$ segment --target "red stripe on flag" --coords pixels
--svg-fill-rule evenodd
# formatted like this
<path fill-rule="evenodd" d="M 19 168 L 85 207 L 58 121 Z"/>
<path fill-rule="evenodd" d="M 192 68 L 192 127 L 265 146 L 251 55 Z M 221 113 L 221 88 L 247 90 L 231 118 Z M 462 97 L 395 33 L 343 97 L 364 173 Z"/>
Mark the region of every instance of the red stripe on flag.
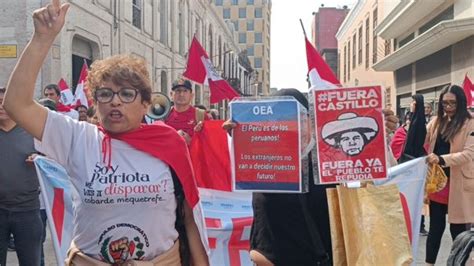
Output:
<path fill-rule="evenodd" d="M 403 211 L 407 228 L 409 239 L 411 244 L 412 242 L 413 235 L 412 228 L 412 224 L 409 206 L 406 198 L 404 194 L 402 193 L 400 193 L 400 197 Z"/>
<path fill-rule="evenodd" d="M 61 244 L 64 219 L 65 206 L 64 201 L 64 190 L 60 188 L 54 188 L 54 197 L 53 201 L 52 214 L 59 243 Z"/>

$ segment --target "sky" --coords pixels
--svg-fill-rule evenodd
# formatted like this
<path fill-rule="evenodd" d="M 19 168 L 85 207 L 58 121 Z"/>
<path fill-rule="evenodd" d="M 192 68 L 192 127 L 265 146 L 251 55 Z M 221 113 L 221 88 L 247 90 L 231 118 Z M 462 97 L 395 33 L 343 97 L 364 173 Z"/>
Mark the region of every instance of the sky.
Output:
<path fill-rule="evenodd" d="M 295 88 L 301 91 L 307 91 L 306 75 L 307 71 L 306 53 L 305 48 L 304 37 L 299 20 L 302 19 L 307 35 L 311 42 L 311 29 L 312 13 L 317 11 L 322 3 L 327 7 L 341 7 L 346 4 L 351 9 L 358 0 L 295 0 L 291 1 L 287 0 L 272 0 L 271 37 L 270 87 L 283 88 Z"/>

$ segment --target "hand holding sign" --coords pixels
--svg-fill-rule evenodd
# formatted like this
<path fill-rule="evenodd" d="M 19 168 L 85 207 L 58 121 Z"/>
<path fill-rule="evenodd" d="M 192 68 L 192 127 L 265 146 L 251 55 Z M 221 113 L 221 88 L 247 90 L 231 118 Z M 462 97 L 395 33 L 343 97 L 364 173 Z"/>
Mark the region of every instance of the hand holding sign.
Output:
<path fill-rule="evenodd" d="M 64 24 L 66 14 L 69 8 L 69 4 L 65 3 L 60 6 L 60 0 L 52 0 L 50 4 L 45 7 L 38 9 L 33 12 L 33 19 L 35 31 L 35 35 L 39 37 L 46 38 L 53 41 L 56 36 L 61 30 Z"/>

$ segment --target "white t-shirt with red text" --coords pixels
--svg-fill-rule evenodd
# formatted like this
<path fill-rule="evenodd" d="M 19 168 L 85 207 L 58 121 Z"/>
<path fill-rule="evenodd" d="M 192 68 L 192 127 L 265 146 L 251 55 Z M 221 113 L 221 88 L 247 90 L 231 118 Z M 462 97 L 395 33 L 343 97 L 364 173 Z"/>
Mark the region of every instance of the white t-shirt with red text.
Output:
<path fill-rule="evenodd" d="M 109 263 L 120 262 L 132 259 L 141 260 L 150 260 L 161 254 L 170 248 L 178 237 L 178 233 L 175 228 L 176 212 L 176 202 L 173 182 L 169 166 L 160 160 L 134 148 L 122 141 L 111 139 L 111 169 L 103 162 L 102 145 L 103 133 L 94 125 L 84 122 L 80 122 L 49 110 L 42 141 L 36 143 L 36 149 L 65 167 L 71 179 L 73 190 L 74 225 L 73 240 L 76 246 L 85 254 Z"/>

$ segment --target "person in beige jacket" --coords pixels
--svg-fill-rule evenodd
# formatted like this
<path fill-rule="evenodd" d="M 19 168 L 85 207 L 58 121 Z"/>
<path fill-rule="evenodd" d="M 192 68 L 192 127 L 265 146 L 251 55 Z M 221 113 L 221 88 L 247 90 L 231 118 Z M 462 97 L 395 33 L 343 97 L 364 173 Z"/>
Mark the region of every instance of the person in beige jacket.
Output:
<path fill-rule="evenodd" d="M 430 228 L 426 246 L 426 263 L 431 266 L 436 262 L 441 240 L 446 224 L 446 214 L 448 214 L 451 235 L 453 240 L 462 232 L 470 229 L 471 225 L 474 221 L 474 120 L 468 110 L 466 97 L 462 88 L 456 85 L 452 85 L 442 90 L 439 100 L 437 116 L 428 125 L 426 141 L 429 145 L 427 162 L 431 164 L 440 164 L 450 181 L 442 191 L 430 195 Z"/>

